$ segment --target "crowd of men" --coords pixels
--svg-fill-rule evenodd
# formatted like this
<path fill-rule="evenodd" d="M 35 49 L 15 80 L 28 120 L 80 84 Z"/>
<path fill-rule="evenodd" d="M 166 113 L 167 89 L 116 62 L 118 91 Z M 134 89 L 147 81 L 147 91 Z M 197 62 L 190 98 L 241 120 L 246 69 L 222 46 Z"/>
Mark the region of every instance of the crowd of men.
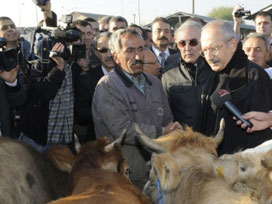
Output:
<path fill-rule="evenodd" d="M 272 16 L 269 12 L 261 12 L 255 16 L 256 33 L 251 33 L 241 41 L 240 28 L 241 18 L 234 17 L 234 28 L 225 21 L 212 21 L 206 24 L 199 19 L 189 18 L 175 30 L 173 38 L 172 28 L 166 18 L 158 17 L 152 22 L 151 31 L 134 24 L 129 26 L 126 19 L 120 16 L 106 17 L 97 20 L 90 18 L 72 21 L 71 28 L 81 32 L 80 39 L 71 43 L 85 45 L 85 57 L 76 57 L 66 56 L 68 44 L 58 40 L 51 48 L 51 53 L 62 53 L 50 55 L 49 63 L 44 63 L 45 59 L 35 56 L 36 44 L 43 46 L 47 35 L 33 34 L 37 41 L 29 42 L 21 38 L 12 19 L 0 16 L 0 36 L 8 41 L 2 50 L 14 49 L 18 51 L 18 65 L 10 70 L 0 69 L 0 124 L 1 135 L 16 138 L 32 145 L 39 151 L 45 151 L 54 144 L 66 144 L 73 147 L 75 134 L 81 144 L 103 136 L 109 136 L 112 141 L 120 136 L 122 131 L 126 128 L 126 139 L 122 148 L 132 169 L 131 181 L 141 189 L 148 178 L 148 168 L 146 164 L 150 159 L 150 154 L 136 140 L 135 125 L 138 125 L 142 132 L 154 139 L 177 129 L 182 129 L 187 125 L 209 137 L 218 131 L 220 118 L 226 119 L 225 137 L 218 150 L 219 154 L 232 153 L 240 149 L 254 147 L 271 138 L 272 115 L 268 112 L 272 109 L 272 93 L 271 88 L 272 70 L 271 66 Z M 253 127 L 249 127 L 239 120 L 235 121 L 232 114 L 226 109 L 217 106 L 211 98 L 223 89 L 231 93 L 231 101 L 244 115 L 243 117 L 253 123 Z M 41 25 L 52 26 L 56 25 L 56 16 L 51 10 L 51 2 L 47 1 L 47 5 L 43 6 L 44 19 Z M 242 8 L 236 6 L 235 11 Z M 43 40 L 39 41 L 41 35 Z"/>

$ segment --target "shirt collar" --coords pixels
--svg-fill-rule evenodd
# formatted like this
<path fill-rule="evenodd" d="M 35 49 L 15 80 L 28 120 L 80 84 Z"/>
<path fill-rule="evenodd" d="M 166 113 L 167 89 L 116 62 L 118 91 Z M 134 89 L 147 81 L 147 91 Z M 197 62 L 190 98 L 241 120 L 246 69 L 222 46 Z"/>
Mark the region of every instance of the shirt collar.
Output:
<path fill-rule="evenodd" d="M 126 72 L 122 70 L 125 75 L 137 86 L 140 86 L 138 85 L 143 83 L 141 82 L 145 82 L 145 78 L 142 73 L 139 75 L 140 79 L 140 84 L 136 78 Z"/>
<path fill-rule="evenodd" d="M 113 69 L 112 69 L 108 72 L 104 66 L 102 65 L 101 65 L 103 73 L 105 74 L 103 75 L 107 75 L 113 71 Z"/>
<path fill-rule="evenodd" d="M 156 56 L 160 56 L 159 55 L 162 51 L 159 50 L 153 45 L 152 44 L 152 48 Z M 165 56 L 166 58 L 170 56 L 170 52 L 168 46 L 165 51 L 164 50 Z"/>

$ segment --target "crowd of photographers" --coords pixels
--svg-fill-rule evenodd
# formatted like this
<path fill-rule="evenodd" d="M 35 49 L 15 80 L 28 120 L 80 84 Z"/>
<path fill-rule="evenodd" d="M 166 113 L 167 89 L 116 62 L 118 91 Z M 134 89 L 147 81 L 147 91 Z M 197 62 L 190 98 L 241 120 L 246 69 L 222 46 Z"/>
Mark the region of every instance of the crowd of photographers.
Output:
<path fill-rule="evenodd" d="M 206 134 L 209 127 L 217 129 L 216 121 L 206 120 L 199 114 L 205 105 L 209 106 L 210 89 L 228 84 L 227 88 L 231 90 L 234 79 L 240 79 L 233 85 L 242 87 L 233 90 L 232 94 L 240 90 L 249 90 L 246 101 L 254 93 L 265 93 L 263 99 L 267 98 L 267 108 L 271 110 L 270 97 L 268 86 L 260 89 L 260 84 L 268 85 L 268 76 L 263 76 L 264 71 L 258 68 L 263 68 L 271 78 L 271 48 L 272 18 L 270 13 L 263 13 L 255 19 L 257 33 L 252 34 L 246 37 L 243 42 L 243 52 L 240 40 L 240 27 L 242 16 L 247 15 L 248 11 L 244 11 L 240 6 L 235 7 L 233 12 L 234 20 L 234 29 L 226 30 L 224 44 L 214 47 L 210 44 L 204 49 L 205 42 L 211 40 L 202 33 L 209 32 L 210 36 L 214 32 L 220 32 L 229 27 L 221 22 L 212 23 L 203 30 L 204 21 L 192 17 L 176 29 L 174 38 L 170 25 L 165 18 L 156 18 L 152 23 L 152 32 L 134 24 L 128 26 L 127 20 L 120 16 L 110 17 L 106 16 L 97 21 L 91 18 L 83 20 L 73 20 L 69 15 L 62 21 L 62 25 L 57 26 L 57 16 L 51 9 L 51 2 L 47 0 L 34 1 L 42 10 L 44 18 L 33 32 L 25 36 L 20 36 L 12 19 L 5 17 L 0 17 L 0 104 L 0 134 L 6 136 L 18 139 L 32 145 L 41 152 L 46 150 L 54 144 L 69 144 L 72 150 L 74 146 L 74 133 L 82 144 L 96 139 L 95 134 L 99 132 L 98 128 L 94 128 L 94 119 L 97 126 L 110 130 L 110 134 L 118 136 L 117 126 L 123 127 L 130 120 L 145 126 L 141 127 L 155 137 L 168 133 L 175 129 L 182 128 L 180 124 L 186 124 Z M 235 123 L 250 132 L 265 129 L 271 126 L 271 113 L 251 112 L 244 115 Z M 131 111 L 127 110 L 114 92 L 124 85 L 120 82 L 112 79 L 115 75 L 122 79 L 126 87 L 120 92 L 120 96 L 125 93 L 124 98 L 128 97 L 128 101 Z M 234 64 L 240 67 L 241 60 L 235 61 L 235 56 L 245 57 L 254 63 L 254 72 L 252 67 L 245 67 L 236 73 L 238 68 L 230 67 Z M 133 91 L 127 91 L 134 85 L 142 95 L 134 98 Z M 171 110 L 162 93 L 163 88 L 167 95 Z M 244 119 L 253 122 L 253 127 L 246 125 Z M 240 107 L 251 107 L 255 100 L 250 98 L 250 104 Z M 121 43 L 123 47 L 130 45 L 125 52 L 121 53 Z M 207 87 L 207 93 L 202 93 L 208 81 L 211 86 Z M 127 111 L 131 118 L 120 118 Z M 142 68 L 147 75 L 144 75 L 136 70 Z M 219 58 L 222 51 L 227 51 L 223 58 Z M 105 76 L 101 82 L 95 93 L 98 81 Z M 229 55 L 229 61 L 220 67 Z M 246 78 L 245 84 L 241 83 L 241 78 Z M 162 105 L 157 110 L 153 110 L 157 105 Z M 229 50 L 224 50 L 226 46 L 230 46 Z M 202 94 L 208 94 L 205 99 Z M 235 96 L 238 102 L 239 94 Z M 220 84 L 221 78 L 225 83 Z M 211 116 L 204 111 L 208 118 Z M 228 69 L 236 71 L 222 71 Z M 96 105 L 92 103 L 94 97 Z M 217 31 L 216 27 L 223 29 Z M 143 103 L 147 105 L 140 108 Z M 254 108 L 259 108 L 259 103 Z M 155 118 L 151 119 L 154 113 Z"/>

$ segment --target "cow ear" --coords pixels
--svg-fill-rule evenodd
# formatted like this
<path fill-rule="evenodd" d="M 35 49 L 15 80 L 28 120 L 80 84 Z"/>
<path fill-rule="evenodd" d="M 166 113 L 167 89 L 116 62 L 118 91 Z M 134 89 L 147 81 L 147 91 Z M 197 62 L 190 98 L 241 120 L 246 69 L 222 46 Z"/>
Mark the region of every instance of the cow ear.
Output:
<path fill-rule="evenodd" d="M 109 152 L 113 150 L 114 146 L 114 145 L 119 143 L 120 145 L 124 142 L 126 135 L 126 129 L 124 129 L 121 134 L 120 137 L 119 136 L 116 140 L 109 144 L 104 147 L 105 152 Z"/>
<path fill-rule="evenodd" d="M 269 151 L 269 152 L 264 155 L 263 156 L 261 160 L 262 165 L 266 168 L 271 169 L 272 169 L 272 150 Z"/>
<path fill-rule="evenodd" d="M 75 157 L 68 147 L 64 145 L 56 145 L 51 148 L 47 154 L 47 155 L 57 169 L 64 172 L 70 172 L 72 169 L 73 163 L 75 159 Z"/>
<path fill-rule="evenodd" d="M 154 156 L 153 165 L 154 168 L 157 173 L 157 176 L 160 182 L 161 186 L 162 189 L 166 191 L 170 191 L 176 188 L 178 185 L 180 178 L 180 174 L 178 165 L 175 159 L 171 155 L 167 153 L 162 153 L 164 154 L 159 154 Z"/>

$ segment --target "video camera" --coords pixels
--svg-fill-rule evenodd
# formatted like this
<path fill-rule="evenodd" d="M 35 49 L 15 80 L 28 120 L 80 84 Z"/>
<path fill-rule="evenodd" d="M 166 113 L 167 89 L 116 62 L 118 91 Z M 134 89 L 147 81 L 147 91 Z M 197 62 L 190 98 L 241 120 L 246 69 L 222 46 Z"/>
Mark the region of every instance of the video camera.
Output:
<path fill-rule="evenodd" d="M 9 71 L 16 67 L 18 64 L 18 50 L 16 49 L 11 49 L 5 50 L 4 47 L 6 44 L 7 43 L 5 38 L 0 38 L 0 49 L 1 47 L 0 56 L 0 70 L 3 71 Z"/>
<path fill-rule="evenodd" d="M 33 0 L 34 3 L 38 6 L 45 6 L 47 0 Z"/>
<path fill-rule="evenodd" d="M 240 9 L 241 10 L 237 10 L 234 14 L 235 17 L 251 16 L 249 15 L 251 15 L 251 11 L 250 10 L 246 10 Z"/>
<path fill-rule="evenodd" d="M 38 41 L 36 50 L 35 48 L 34 51 L 34 55 L 39 56 L 40 59 L 42 59 L 42 63 L 49 63 L 51 57 L 56 57 L 56 56 L 64 58 L 66 61 L 72 58 L 75 59 L 81 58 L 85 58 L 86 56 L 86 49 L 85 45 L 79 44 L 72 44 L 75 42 L 79 40 L 81 36 L 81 31 L 75 28 L 71 28 L 72 18 L 72 16 L 68 15 L 65 18 L 64 26 L 60 26 L 55 28 L 50 27 L 40 28 L 35 32 L 38 33 L 42 33 L 43 37 L 42 40 Z M 59 42 L 62 43 L 65 47 L 65 48 L 63 53 L 50 51 L 54 45 Z"/>

